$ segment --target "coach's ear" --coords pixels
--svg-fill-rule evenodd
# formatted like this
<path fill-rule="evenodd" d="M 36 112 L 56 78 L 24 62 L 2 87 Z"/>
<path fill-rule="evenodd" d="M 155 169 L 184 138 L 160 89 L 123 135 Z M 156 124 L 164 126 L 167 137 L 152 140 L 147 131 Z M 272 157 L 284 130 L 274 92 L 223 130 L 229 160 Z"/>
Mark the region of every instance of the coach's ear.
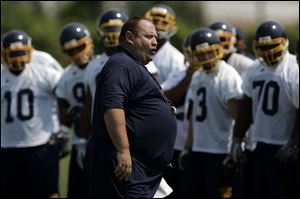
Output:
<path fill-rule="evenodd" d="M 129 44 L 133 45 L 134 43 L 134 34 L 130 31 L 126 31 L 125 34 L 125 39 Z"/>

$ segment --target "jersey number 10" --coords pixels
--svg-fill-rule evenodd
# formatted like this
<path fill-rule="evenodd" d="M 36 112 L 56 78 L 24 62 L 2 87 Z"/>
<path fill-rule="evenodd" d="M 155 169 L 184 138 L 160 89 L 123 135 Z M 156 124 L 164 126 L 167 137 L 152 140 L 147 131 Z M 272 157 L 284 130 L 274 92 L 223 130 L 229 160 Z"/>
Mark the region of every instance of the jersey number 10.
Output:
<path fill-rule="evenodd" d="M 23 89 L 18 92 L 16 98 L 17 101 L 16 106 L 17 114 L 17 118 L 22 121 L 29 120 L 32 118 L 34 113 L 33 108 L 33 104 L 34 98 L 33 91 L 29 89 Z M 7 110 L 6 119 L 5 119 L 7 123 L 10 123 L 14 121 L 14 117 L 13 119 L 11 112 L 12 100 L 12 93 L 8 91 L 4 95 L 4 97 L 7 101 Z M 27 114 L 24 114 L 22 111 L 22 100 L 25 98 L 29 99 L 28 100 L 28 110 L 29 110 Z"/>

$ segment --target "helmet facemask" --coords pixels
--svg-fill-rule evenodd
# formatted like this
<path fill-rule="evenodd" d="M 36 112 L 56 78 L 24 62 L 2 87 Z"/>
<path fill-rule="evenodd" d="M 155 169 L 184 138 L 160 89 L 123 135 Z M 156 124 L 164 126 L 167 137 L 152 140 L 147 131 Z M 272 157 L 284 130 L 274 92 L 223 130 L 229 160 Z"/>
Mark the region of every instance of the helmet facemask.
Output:
<path fill-rule="evenodd" d="M 78 40 L 74 39 L 65 43 L 62 48 L 63 52 L 70 58 L 71 62 L 73 62 L 77 65 L 80 66 L 85 65 L 92 59 L 93 55 L 93 44 L 92 39 L 88 36 L 86 36 Z"/>
<path fill-rule="evenodd" d="M 226 55 L 235 52 L 236 49 L 235 49 L 234 45 L 236 41 L 236 38 L 234 33 L 230 32 L 226 32 L 222 30 L 218 30 L 216 31 L 215 31 L 221 42 L 220 44 L 223 48 L 223 53 Z"/>
<path fill-rule="evenodd" d="M 259 41 L 254 41 L 253 44 L 253 50 L 258 58 L 260 58 L 266 65 L 271 66 L 269 67 L 276 66 L 281 60 L 282 62 L 283 57 L 288 46 L 288 40 L 282 37 L 277 38 L 273 39 L 269 36 L 266 37 L 260 38 L 259 37 Z"/>
<path fill-rule="evenodd" d="M 6 63 L 10 70 L 14 72 L 20 72 L 24 70 L 25 69 L 25 65 L 30 62 L 32 53 L 32 47 L 31 42 L 28 44 L 24 44 L 20 42 L 14 42 L 16 43 L 11 43 L 9 47 L 5 48 L 2 47 L 1 52 L 3 58 L 5 63 Z"/>
<path fill-rule="evenodd" d="M 152 21 L 156 29 L 158 35 L 158 39 L 165 39 L 169 40 L 169 38 L 173 36 L 177 32 L 176 19 L 174 15 L 169 12 L 168 11 L 166 8 L 160 7 L 153 7 L 153 8 L 146 12 L 145 17 L 146 18 Z"/>
<path fill-rule="evenodd" d="M 208 43 L 204 43 L 196 46 L 196 49 L 193 51 L 192 52 L 190 63 L 193 68 L 197 67 L 195 68 L 201 69 L 205 72 L 208 73 L 215 69 L 220 60 L 222 59 L 223 55 L 222 47 L 219 44 L 215 44 L 210 46 L 209 45 Z"/>
<path fill-rule="evenodd" d="M 98 32 L 100 39 L 101 37 L 101 42 L 102 42 L 105 48 L 113 48 L 118 46 L 119 44 L 119 38 L 122 26 L 123 26 L 124 22 L 120 19 L 110 19 L 108 22 L 103 24 L 98 27 Z"/>

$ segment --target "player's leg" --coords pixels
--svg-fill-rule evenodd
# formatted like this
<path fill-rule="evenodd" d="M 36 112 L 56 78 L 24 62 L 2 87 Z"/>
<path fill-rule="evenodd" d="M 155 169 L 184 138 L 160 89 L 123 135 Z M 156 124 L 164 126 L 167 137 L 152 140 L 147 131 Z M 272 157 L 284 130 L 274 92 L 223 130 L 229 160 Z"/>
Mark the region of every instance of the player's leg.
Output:
<path fill-rule="evenodd" d="M 71 153 L 70 164 L 69 170 L 68 189 L 68 198 L 84 198 L 84 193 L 85 183 L 83 169 L 80 168 L 77 161 L 77 151 L 75 146 L 73 145 Z"/>
<path fill-rule="evenodd" d="M 46 198 L 53 197 L 51 198 L 59 197 L 58 181 L 59 175 L 59 162 L 58 151 L 56 147 L 47 145 L 44 145 L 33 148 L 32 155 L 30 159 L 31 163 L 32 173 L 31 172 L 33 182 L 32 187 L 32 191 L 35 197 L 39 197 Z"/>

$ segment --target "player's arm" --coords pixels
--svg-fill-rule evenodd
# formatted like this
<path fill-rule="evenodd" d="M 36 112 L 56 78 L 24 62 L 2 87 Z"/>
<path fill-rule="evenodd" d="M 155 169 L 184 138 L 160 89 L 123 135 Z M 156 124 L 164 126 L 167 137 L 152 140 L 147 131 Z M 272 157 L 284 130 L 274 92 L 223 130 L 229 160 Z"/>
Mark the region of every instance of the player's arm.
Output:
<path fill-rule="evenodd" d="M 123 109 L 119 109 L 113 108 L 114 109 L 109 109 L 104 112 L 104 116 L 105 124 L 106 126 L 111 139 L 118 152 L 117 153 L 117 158 L 118 164 L 115 170 L 115 173 L 116 177 L 120 180 L 124 180 L 122 179 L 128 180 L 128 179 L 131 174 L 132 164 L 129 145 L 126 128 L 125 114 Z"/>
<path fill-rule="evenodd" d="M 276 158 L 283 164 L 285 164 L 293 162 L 297 160 L 299 155 L 299 109 L 297 109 L 297 113 L 295 117 L 296 117 L 295 119 L 294 128 L 292 133 L 286 144 L 282 145 L 279 149 L 276 155 Z"/>
<path fill-rule="evenodd" d="M 187 118 L 189 123 L 188 126 L 188 133 L 185 144 L 185 149 L 191 150 L 190 149 L 192 148 L 193 142 L 193 122 L 192 113 L 193 107 L 194 103 L 193 105 L 193 100 L 189 99 L 188 101 Z"/>
<path fill-rule="evenodd" d="M 238 101 L 238 103 L 236 107 L 232 109 L 237 109 L 237 115 L 235 116 L 234 115 L 232 116 L 236 117 L 235 124 L 233 131 L 233 137 L 241 139 L 244 137 L 246 132 L 250 126 L 252 122 L 252 99 L 245 95 L 244 95 L 242 99 Z"/>
<path fill-rule="evenodd" d="M 91 114 L 93 110 L 92 109 L 92 100 L 91 92 L 89 87 L 87 87 L 85 95 L 85 99 L 83 107 L 83 110 L 81 114 L 80 121 L 80 130 L 78 135 L 81 139 L 82 138 L 88 139 L 89 136 L 91 131 Z"/>
<path fill-rule="evenodd" d="M 238 108 L 240 101 L 241 100 L 235 99 L 230 99 L 228 102 L 229 112 L 230 116 L 235 120 L 237 119 L 238 113 Z"/>
<path fill-rule="evenodd" d="M 187 137 L 185 141 L 185 145 L 184 148 L 179 155 L 178 160 L 178 165 L 180 170 L 184 170 L 186 165 L 187 160 L 189 157 L 192 150 L 193 140 L 193 127 L 192 120 L 193 122 L 191 115 L 191 111 L 193 107 L 193 101 L 191 100 L 189 100 L 188 109 L 187 117 L 189 122 L 188 127 Z"/>
<path fill-rule="evenodd" d="M 294 130 L 294 135 L 296 142 L 296 143 L 299 147 L 299 109 L 297 109 L 296 116 L 296 118 Z"/>
<path fill-rule="evenodd" d="M 175 86 L 173 88 L 166 91 L 165 90 L 165 94 L 169 100 L 173 103 L 174 106 L 178 106 L 178 102 L 179 104 L 182 100 L 182 98 L 185 98 L 185 95 L 189 85 L 191 81 L 192 75 L 192 73 L 188 72 L 186 72 L 186 76 Z"/>
<path fill-rule="evenodd" d="M 244 95 L 243 99 L 239 100 L 229 100 L 229 112 L 231 116 L 231 117 L 235 119 L 235 125 L 233 131 L 232 141 L 228 156 L 227 156 L 223 162 L 224 165 L 227 165 L 229 162 L 229 160 L 233 160 L 236 163 L 242 161 L 243 161 L 244 157 L 241 143 L 242 143 L 243 136 L 244 138 L 246 132 L 250 126 L 252 122 L 252 99 Z"/>
<path fill-rule="evenodd" d="M 69 110 L 70 105 L 67 100 L 66 100 L 62 98 L 58 98 L 57 103 L 58 101 L 59 117 L 60 123 L 70 128 L 72 124 L 72 120 L 68 112 L 68 108 Z"/>
<path fill-rule="evenodd" d="M 193 128 L 192 121 L 193 120 L 189 119 L 188 134 L 186 139 L 185 148 L 187 149 L 191 149 L 193 144 Z"/>

